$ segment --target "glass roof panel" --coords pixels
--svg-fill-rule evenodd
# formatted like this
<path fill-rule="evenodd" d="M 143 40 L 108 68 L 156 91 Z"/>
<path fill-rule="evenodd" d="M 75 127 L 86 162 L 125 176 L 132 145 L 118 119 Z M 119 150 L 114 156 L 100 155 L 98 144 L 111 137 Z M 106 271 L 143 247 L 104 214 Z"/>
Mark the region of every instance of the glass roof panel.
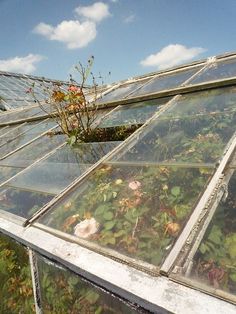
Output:
<path fill-rule="evenodd" d="M 129 163 L 138 162 L 144 162 L 185 163 L 215 163 L 221 158 L 224 148 L 236 130 L 236 110 L 230 108 L 234 108 L 236 103 L 236 91 L 230 92 L 234 89 L 220 89 L 215 92 L 203 92 L 195 94 L 189 94 L 182 97 L 169 109 L 163 113 L 145 129 L 142 133 L 137 135 L 129 145 L 114 156 L 112 161 Z"/>
<path fill-rule="evenodd" d="M 136 311 L 134 306 L 130 307 L 125 303 L 110 293 L 108 293 L 92 284 L 87 281 L 85 281 L 80 277 L 74 273 L 64 268 L 60 265 L 54 263 L 38 255 L 37 256 L 37 261 L 39 276 L 39 283 L 41 288 L 42 304 L 43 313 L 63 313 L 98 314 L 124 314 L 145 313 L 143 312 Z"/>
<path fill-rule="evenodd" d="M 0 210 L 7 211 L 13 214 L 26 218 L 30 217 L 32 215 L 44 205 L 50 201 L 55 195 L 53 194 L 37 192 L 38 191 L 30 191 L 8 187 L 2 187 L 0 190 L 0 200 L 1 198 L 0 206 Z"/>
<path fill-rule="evenodd" d="M 229 78 L 234 77 L 236 76 L 236 58 L 224 61 L 220 61 L 213 63 L 201 73 L 192 80 L 189 84 L 194 84 L 212 81 L 216 80 Z"/>
<path fill-rule="evenodd" d="M 0 165 L 13 166 L 25 168 L 26 167 L 33 163 L 36 159 L 39 159 L 66 141 L 66 137 L 63 135 L 53 135 L 55 136 L 44 135 L 31 143 L 28 145 L 17 151 L 8 157 L 7 157 L 2 160 L 0 160 Z"/>
<path fill-rule="evenodd" d="M 109 142 L 107 143 L 94 143 L 80 144 L 78 148 L 72 148 L 68 145 L 62 147 L 57 150 L 47 158 L 37 163 L 8 182 L 0 190 L 0 198 L 2 197 L 5 201 L 1 207 L 0 203 L 0 209 L 8 211 L 28 219 L 33 213 L 44 205 L 54 196 L 60 192 L 94 163 L 120 143 L 118 142 Z M 20 198 L 17 197 L 18 193 Z M 32 206 L 33 202 L 35 206 Z"/>
<path fill-rule="evenodd" d="M 207 229 L 188 270 L 188 277 L 202 283 L 201 288 L 204 289 L 204 285 L 209 287 L 215 291 L 223 290 L 236 296 L 236 196 L 235 192 L 236 188 L 236 173 L 231 178 L 228 189 L 228 194 L 226 200 L 221 201 L 217 208 L 212 220 Z"/>
<path fill-rule="evenodd" d="M 0 114 L 0 124 L 3 123 L 10 122 L 8 123 L 15 121 L 24 119 L 32 117 L 36 115 L 40 112 L 43 111 L 38 107 L 32 107 L 34 108 L 29 108 L 19 111 L 13 112 L 9 112 L 9 113 L 2 116 Z"/>
<path fill-rule="evenodd" d="M 29 129 L 34 127 L 35 123 L 23 123 L 21 124 L 16 126 L 16 125 L 13 126 L 10 131 L 5 134 L 4 135 L 0 137 L 0 146 L 1 146 L 7 143 L 12 140 L 13 140 L 22 134 L 28 131 Z"/>
<path fill-rule="evenodd" d="M 146 84 L 138 90 L 133 92 L 130 96 L 147 95 L 145 94 L 153 93 L 177 87 L 181 85 L 183 83 L 193 75 L 201 68 L 199 67 L 196 67 L 185 70 L 179 71 L 174 73 L 159 75 L 152 79 Z"/>
<path fill-rule="evenodd" d="M 0 130 L 0 136 L 4 135 L 5 133 L 9 131 L 9 127 L 7 126 L 3 127 L 1 127 Z"/>
<path fill-rule="evenodd" d="M 139 81 L 127 84 L 122 85 L 108 93 L 97 100 L 97 103 L 103 103 L 111 101 L 113 101 L 125 98 L 128 95 L 139 87 L 143 85 L 147 80 L 141 80 L 143 81 Z"/>
<path fill-rule="evenodd" d="M 117 107 L 117 109 L 113 111 L 103 119 L 101 121 L 98 126 L 104 128 L 111 127 L 127 125 L 141 124 L 145 123 L 147 119 L 151 117 L 155 112 L 159 110 L 159 108 L 170 100 L 170 96 L 165 98 L 161 98 L 159 99 L 140 102 L 128 105 L 124 105 Z"/>
<path fill-rule="evenodd" d="M 25 172 L 16 177 L 6 184 L 7 186 L 16 187 L 23 189 L 40 191 L 41 192 L 48 192 L 53 194 L 57 194 L 78 177 L 93 164 L 119 144 L 116 142 L 106 143 L 79 144 L 77 148 L 71 148 L 68 144 L 56 150 L 52 155 L 36 164 L 31 167 Z"/>
<path fill-rule="evenodd" d="M 67 195 L 59 204 L 54 205 L 51 210 L 39 219 L 40 223 L 77 237 L 97 243 L 103 247 L 111 248 L 118 252 L 133 258 L 141 260 L 159 266 L 168 253 L 188 218 L 198 198 L 211 175 L 212 170 L 207 169 L 148 166 L 129 166 L 104 164 L 95 170 L 82 182 L 71 191 Z"/>
<path fill-rule="evenodd" d="M 20 168 L 12 167 L 8 167 L 0 166 L 0 184 L 1 184 L 5 181 L 9 179 L 16 174 L 22 169 Z"/>
<path fill-rule="evenodd" d="M 9 153 L 19 148 L 23 145 L 32 140 L 44 132 L 45 132 L 54 126 L 55 126 L 55 122 L 51 120 L 47 121 L 44 121 L 40 123 L 34 124 L 35 125 L 32 129 L 32 124 L 30 130 L 29 128 L 27 132 L 22 133 L 18 136 L 13 139 L 13 138 L 6 143 L 1 146 L 0 154 L 0 158 L 2 158 Z"/>

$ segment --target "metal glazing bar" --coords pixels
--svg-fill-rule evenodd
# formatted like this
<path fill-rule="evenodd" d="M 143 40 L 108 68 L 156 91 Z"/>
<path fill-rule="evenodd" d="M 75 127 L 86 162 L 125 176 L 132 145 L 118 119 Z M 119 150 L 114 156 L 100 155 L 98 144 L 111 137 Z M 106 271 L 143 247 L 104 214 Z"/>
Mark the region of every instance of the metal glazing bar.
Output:
<path fill-rule="evenodd" d="M 28 249 L 29 255 L 29 261 L 30 265 L 32 282 L 34 295 L 35 306 L 36 314 L 43 314 L 42 305 L 41 293 L 40 288 L 39 276 L 38 272 L 37 261 L 35 253 L 30 249 Z"/>

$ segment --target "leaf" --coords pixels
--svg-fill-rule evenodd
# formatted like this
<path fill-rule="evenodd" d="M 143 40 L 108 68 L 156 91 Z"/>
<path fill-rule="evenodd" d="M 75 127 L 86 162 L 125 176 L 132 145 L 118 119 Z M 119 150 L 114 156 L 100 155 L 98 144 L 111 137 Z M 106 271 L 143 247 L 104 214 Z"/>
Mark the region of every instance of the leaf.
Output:
<path fill-rule="evenodd" d="M 110 222 L 106 222 L 104 225 L 105 230 L 107 230 L 107 231 L 112 229 L 115 225 L 115 221 L 108 221 Z"/>
<path fill-rule="evenodd" d="M 73 136 L 69 137 L 68 142 L 69 145 L 71 146 L 76 143 L 76 136 L 75 135 L 71 135 Z"/>
<path fill-rule="evenodd" d="M 86 295 L 86 300 L 91 304 L 95 304 L 99 298 L 99 294 L 92 291 L 88 291 L 90 292 Z"/>
<path fill-rule="evenodd" d="M 229 275 L 229 276 L 232 281 L 236 282 L 236 272 L 233 273 Z"/>
<path fill-rule="evenodd" d="M 178 186 L 174 186 L 171 190 L 171 194 L 176 197 L 179 196 L 180 192 L 180 187 Z"/>
<path fill-rule="evenodd" d="M 207 250 L 207 246 L 203 243 L 201 244 L 199 249 L 202 254 L 205 254 Z"/>
<path fill-rule="evenodd" d="M 106 220 L 111 220 L 114 216 L 112 212 L 106 212 L 103 214 L 103 218 Z"/>

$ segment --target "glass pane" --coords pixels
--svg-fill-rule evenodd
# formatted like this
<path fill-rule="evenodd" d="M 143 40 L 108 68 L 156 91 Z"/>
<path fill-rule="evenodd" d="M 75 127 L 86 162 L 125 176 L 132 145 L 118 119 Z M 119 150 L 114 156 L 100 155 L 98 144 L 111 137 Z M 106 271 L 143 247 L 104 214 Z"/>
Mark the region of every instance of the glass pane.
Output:
<path fill-rule="evenodd" d="M 127 304 L 126 304 L 119 299 L 90 283 L 82 279 L 82 278 L 68 270 L 64 269 L 61 265 L 56 264 L 38 255 L 38 266 L 43 308 L 43 313 L 48 314 L 55 313 L 60 314 L 64 313 L 97 314 L 101 313 L 112 314 L 125 314 L 138 313 L 133 306 L 132 308 Z"/>
<path fill-rule="evenodd" d="M 23 124 L 16 126 L 15 126 L 8 132 L 3 136 L 0 139 L 0 146 L 1 146 L 12 140 L 16 139 L 15 138 L 29 130 L 29 129 L 34 127 L 35 123 L 23 123 Z"/>
<path fill-rule="evenodd" d="M 164 98 L 136 103 L 135 104 L 119 106 L 119 107 L 104 118 L 98 126 L 103 128 L 107 127 L 111 127 L 122 126 L 130 125 L 141 124 L 145 123 L 147 119 L 151 117 L 155 112 L 159 110 L 161 106 L 168 102 L 171 99 L 169 98 Z"/>
<path fill-rule="evenodd" d="M 177 87 L 178 87 L 193 75 L 199 70 L 199 67 L 195 67 L 190 69 L 173 73 L 174 74 L 162 75 L 158 76 L 150 81 L 138 90 L 133 92 L 131 96 L 145 95 L 146 94 L 158 92 L 164 90 L 171 89 Z"/>
<path fill-rule="evenodd" d="M 235 106 L 236 102 L 236 87 L 228 87 L 224 88 L 221 88 L 191 93 L 182 96 L 159 118 L 183 118 L 186 116 L 191 116 L 209 114 L 216 115 L 220 113 L 235 112 L 236 110 Z"/>
<path fill-rule="evenodd" d="M 105 95 L 100 99 L 97 100 L 98 103 L 103 103 L 111 101 L 113 101 L 125 98 L 128 95 L 133 91 L 144 84 L 147 80 L 142 80 L 142 81 L 126 84 L 122 85 Z"/>
<path fill-rule="evenodd" d="M 4 135 L 4 133 L 8 132 L 8 126 L 4 126 L 6 127 L 1 127 L 0 130 L 0 136 Z"/>
<path fill-rule="evenodd" d="M 8 115 L 0 116 L 0 123 L 12 122 L 15 121 L 24 119 L 35 116 L 36 115 L 41 111 L 38 107 L 33 107 L 35 108 L 26 109 L 19 111 L 6 114 Z"/>
<path fill-rule="evenodd" d="M 44 132 L 45 132 L 57 124 L 53 121 L 49 121 L 51 120 L 47 121 L 44 121 L 40 123 L 39 123 L 34 127 L 29 129 L 28 132 L 26 132 L 15 138 L 15 139 L 8 142 L 4 145 L 1 147 L 0 154 L 0 158 L 2 158 L 9 153 L 15 150 L 28 142 L 32 140 Z"/>
<path fill-rule="evenodd" d="M 9 179 L 14 175 L 20 171 L 21 170 L 20 168 L 10 167 L 6 167 L 0 166 L 0 184 L 1 184 L 5 181 Z"/>
<path fill-rule="evenodd" d="M 207 183 L 212 171 L 207 169 L 147 166 L 131 166 L 125 167 L 121 165 L 112 166 L 108 164 L 101 166 L 90 174 L 86 180 L 72 190 L 60 203 L 55 206 L 38 221 L 43 224 L 78 237 L 95 242 L 104 247 L 111 248 L 125 255 L 159 266 L 170 250 L 181 230 L 185 224 L 199 196 Z"/>
<path fill-rule="evenodd" d="M 203 72 L 190 82 L 190 84 L 194 84 L 211 81 L 220 79 L 224 79 L 234 77 L 236 76 L 236 60 L 234 59 L 232 60 L 224 61 L 220 61 L 216 62 L 211 65 Z"/>
<path fill-rule="evenodd" d="M 11 239 L 7 236 L 0 234 L 0 279 L 1 283 L 0 296 L 1 301 L 0 304 L 0 313 L 8 314 L 31 313 L 35 313 L 35 310 L 33 294 L 33 289 L 31 279 L 31 275 L 30 271 L 28 254 L 26 249 L 21 245 L 17 243 Z"/>
<path fill-rule="evenodd" d="M 18 151 L 14 153 L 8 157 L 0 161 L 0 165 L 15 166 L 24 168 L 28 166 L 34 162 L 36 160 L 41 158 L 46 154 L 65 142 L 67 138 L 63 135 L 53 135 L 55 136 L 44 135 L 30 144 L 24 147 Z"/>
<path fill-rule="evenodd" d="M 226 90 L 223 93 L 213 97 L 208 97 L 208 93 L 201 93 L 196 96 L 189 95 L 184 97 L 178 101 L 166 112 L 161 115 L 153 122 L 149 125 L 143 133 L 137 135 L 130 144 L 111 160 L 117 162 L 142 162 L 183 163 L 215 163 L 221 158 L 225 147 L 235 131 L 236 119 L 236 111 L 223 109 L 235 106 L 236 98 L 236 94 L 231 92 L 231 96 L 226 96 Z M 194 114 L 194 112 L 199 110 L 205 110 L 203 114 Z M 217 105 L 224 104 L 218 113 Z M 213 110 L 209 113 L 205 111 Z"/>
<path fill-rule="evenodd" d="M 7 186 L 16 187 L 30 191 L 37 191 L 48 193 L 57 194 L 63 190 L 68 185 L 79 176 L 108 152 L 116 146 L 116 141 L 111 143 L 102 143 L 82 144 L 78 144 L 78 147 L 71 147 L 67 145 L 59 149 L 49 157 L 34 165 L 30 169 L 16 177 L 14 179 L 7 183 Z"/>
<path fill-rule="evenodd" d="M 21 189 L 17 189 L 5 186 L 5 187 L 0 188 L 0 200 L 1 198 L 0 206 L 0 210 L 8 211 L 9 212 L 27 219 L 27 218 L 31 217 L 34 213 L 51 200 L 55 196 L 50 194 L 33 191 L 34 192 Z"/>
<path fill-rule="evenodd" d="M 193 259 L 192 271 L 191 272 L 190 277 L 205 284 L 206 285 L 216 289 L 220 289 L 233 294 L 236 295 L 236 196 L 235 192 L 236 186 L 236 175 L 235 173 L 231 178 L 228 189 L 228 195 L 226 201 L 223 201 L 219 204 L 214 216 Z"/>

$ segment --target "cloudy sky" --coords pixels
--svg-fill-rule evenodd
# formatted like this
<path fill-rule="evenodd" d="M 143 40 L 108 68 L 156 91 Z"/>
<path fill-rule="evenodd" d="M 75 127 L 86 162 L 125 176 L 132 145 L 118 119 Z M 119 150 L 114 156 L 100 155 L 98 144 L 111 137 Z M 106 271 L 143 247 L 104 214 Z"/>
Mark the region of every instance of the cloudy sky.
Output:
<path fill-rule="evenodd" d="M 31 74 L 64 80 L 68 79 L 69 73 L 73 72 L 73 66 L 80 61 L 84 64 L 92 54 L 96 58 L 93 71 L 97 76 L 101 75 L 106 83 L 135 76 L 211 56 L 236 50 L 236 33 L 235 29 L 236 7 L 236 0 L 105 0 L 101 1 L 79 0 L 0 0 L 0 41 L 1 45 L 0 54 L 0 70 L 14 72 Z"/>

